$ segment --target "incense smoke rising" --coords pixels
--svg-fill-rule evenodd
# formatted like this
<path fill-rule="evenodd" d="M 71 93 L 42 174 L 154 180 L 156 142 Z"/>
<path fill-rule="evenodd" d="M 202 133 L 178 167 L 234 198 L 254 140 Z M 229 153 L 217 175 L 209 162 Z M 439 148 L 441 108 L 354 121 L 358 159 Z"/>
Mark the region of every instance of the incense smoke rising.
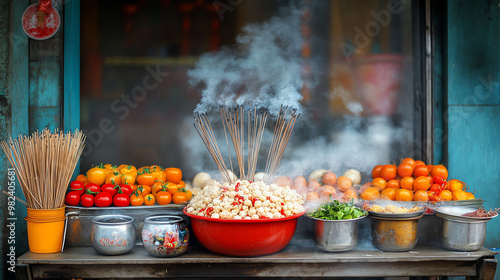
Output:
<path fill-rule="evenodd" d="M 231 107 L 242 105 L 248 108 L 255 105 L 260 108 L 267 108 L 271 114 L 278 112 L 281 105 L 299 108 L 302 97 L 299 91 L 306 84 L 302 76 L 301 50 L 303 39 L 301 35 L 301 10 L 295 7 L 283 9 L 281 16 L 272 18 L 264 23 L 246 25 L 243 29 L 243 34 L 238 35 L 234 48 L 224 47 L 216 53 L 209 53 L 201 56 L 194 69 L 189 71 L 190 84 L 194 86 L 200 85 L 203 87 L 201 100 L 194 112 L 203 113 L 216 109 L 222 104 Z"/>

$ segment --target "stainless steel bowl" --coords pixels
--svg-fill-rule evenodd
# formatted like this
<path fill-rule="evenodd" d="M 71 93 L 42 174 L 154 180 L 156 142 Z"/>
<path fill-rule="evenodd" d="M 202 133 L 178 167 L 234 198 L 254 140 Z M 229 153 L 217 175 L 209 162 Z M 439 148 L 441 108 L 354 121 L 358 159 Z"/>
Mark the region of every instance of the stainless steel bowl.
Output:
<path fill-rule="evenodd" d="M 187 226 L 184 222 L 182 217 L 162 215 L 163 216 L 154 216 L 146 218 L 144 222 L 144 226 L 142 232 L 142 239 L 144 247 L 150 254 L 156 257 L 174 257 L 182 254 L 187 250 L 189 242 L 189 234 Z"/>
<path fill-rule="evenodd" d="M 342 220 L 327 220 L 308 217 L 314 220 L 315 230 L 315 241 L 319 248 L 325 251 L 332 252 L 339 252 L 352 250 L 357 246 L 358 240 L 358 221 L 368 216 L 359 217 L 361 218 Z"/>
<path fill-rule="evenodd" d="M 487 217 L 479 218 L 462 216 L 463 214 L 477 210 L 477 208 L 463 207 L 441 207 L 434 210 L 437 216 L 441 218 L 441 222 L 439 228 L 439 241 L 444 248 L 455 251 L 475 251 L 480 249 L 483 245 L 485 240 L 487 223 L 492 217 Z"/>
<path fill-rule="evenodd" d="M 92 247 L 98 252 L 105 255 L 116 255 L 125 254 L 131 251 L 135 245 L 136 237 L 136 231 L 133 223 L 134 219 L 131 217 L 123 215 L 102 215 L 94 218 L 91 233 Z"/>
<path fill-rule="evenodd" d="M 418 241 L 417 230 L 418 220 L 424 215 L 421 212 L 420 216 L 409 218 L 386 218 L 374 216 L 369 216 L 372 220 L 372 233 L 374 246 L 380 250 L 384 251 L 395 252 L 410 251 L 415 247 Z"/>

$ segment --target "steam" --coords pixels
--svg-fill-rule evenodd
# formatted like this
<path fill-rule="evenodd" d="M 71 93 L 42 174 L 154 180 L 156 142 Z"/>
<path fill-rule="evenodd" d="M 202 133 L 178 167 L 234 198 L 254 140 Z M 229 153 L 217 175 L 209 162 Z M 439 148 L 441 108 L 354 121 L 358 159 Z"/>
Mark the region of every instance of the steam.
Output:
<path fill-rule="evenodd" d="M 274 17 L 264 23 L 246 25 L 243 29 L 243 33 L 238 35 L 234 48 L 224 47 L 216 53 L 210 53 L 202 55 L 193 70 L 188 71 L 191 86 L 202 86 L 202 95 L 200 103 L 196 107 L 195 112 L 204 113 L 217 109 L 222 105 L 233 107 L 237 105 L 242 105 L 248 108 L 255 106 L 268 109 L 271 114 L 278 112 L 281 105 L 297 108 L 300 112 L 302 96 L 299 92 L 306 83 L 302 77 L 302 65 L 301 50 L 303 43 L 303 39 L 301 35 L 301 10 L 297 7 L 290 7 L 282 9 L 280 16 Z"/>

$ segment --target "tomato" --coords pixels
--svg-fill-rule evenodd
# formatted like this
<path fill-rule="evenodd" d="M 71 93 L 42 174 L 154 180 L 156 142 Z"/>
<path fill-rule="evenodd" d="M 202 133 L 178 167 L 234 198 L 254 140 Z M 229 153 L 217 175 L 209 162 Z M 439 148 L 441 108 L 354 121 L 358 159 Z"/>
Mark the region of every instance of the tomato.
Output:
<path fill-rule="evenodd" d="M 385 180 L 382 178 L 376 178 L 372 180 L 372 183 L 373 187 L 377 188 L 378 191 L 382 191 L 386 188 L 387 184 L 386 180 Z"/>
<path fill-rule="evenodd" d="M 434 166 L 435 165 L 427 165 L 428 173 L 430 174 L 431 171 Z"/>
<path fill-rule="evenodd" d="M 428 171 L 427 166 L 423 165 L 417 165 L 414 170 L 413 175 L 414 177 L 427 176 L 428 176 L 429 172 Z"/>
<path fill-rule="evenodd" d="M 117 189 L 115 189 L 115 185 L 111 184 L 105 184 L 101 186 L 100 191 L 102 192 L 106 192 L 110 194 L 112 195 L 110 196 L 114 196 L 117 192 Z"/>
<path fill-rule="evenodd" d="M 137 189 L 142 196 L 144 196 L 151 193 L 151 186 L 145 185 L 139 185 Z"/>
<path fill-rule="evenodd" d="M 396 189 L 392 188 L 386 188 L 385 190 L 380 193 L 380 199 L 389 200 L 395 200 L 395 197 Z"/>
<path fill-rule="evenodd" d="M 172 199 L 175 204 L 178 204 L 187 203 L 188 197 L 186 193 L 187 192 L 179 191 L 173 195 Z"/>
<path fill-rule="evenodd" d="M 177 185 L 178 185 L 178 189 L 182 189 L 185 188 L 186 185 L 185 182 L 181 180 Z"/>
<path fill-rule="evenodd" d="M 396 180 L 397 179 L 392 179 L 387 182 L 386 188 L 388 188 L 399 189 L 400 187 L 400 181 Z"/>
<path fill-rule="evenodd" d="M 72 191 L 68 192 L 65 198 L 65 203 L 66 205 L 75 206 L 79 204 L 80 202 L 80 195 L 79 191 Z"/>
<path fill-rule="evenodd" d="M 387 181 L 388 181 L 395 178 L 397 175 L 397 170 L 396 166 L 388 164 L 383 166 L 380 172 L 380 177 Z"/>
<path fill-rule="evenodd" d="M 414 178 L 412 177 L 405 177 L 400 180 L 400 187 L 404 189 L 411 190 L 413 190 Z"/>
<path fill-rule="evenodd" d="M 431 186 L 429 179 L 425 176 L 418 176 L 414 181 L 414 186 L 413 190 L 415 191 L 422 190 L 427 191 Z"/>
<path fill-rule="evenodd" d="M 413 199 L 415 201 L 427 201 L 429 200 L 429 196 L 427 192 L 423 190 L 419 190 L 415 192 Z"/>
<path fill-rule="evenodd" d="M 81 195 L 83 194 L 85 190 L 84 191 L 84 186 L 83 182 L 77 180 L 70 182 L 70 191 L 76 191 Z"/>
<path fill-rule="evenodd" d="M 380 195 L 379 190 L 375 187 L 367 187 L 360 195 L 360 197 L 364 200 L 374 200 L 379 199 Z"/>
<path fill-rule="evenodd" d="M 124 193 L 117 193 L 113 198 L 113 205 L 117 206 L 118 207 L 125 207 L 129 205 L 130 203 L 129 195 L 128 195 Z"/>
<path fill-rule="evenodd" d="M 150 167 L 150 171 L 153 176 L 154 176 L 156 182 L 156 180 L 166 181 L 166 173 L 165 173 L 163 168 L 157 165 L 153 165 Z"/>
<path fill-rule="evenodd" d="M 419 160 L 416 160 L 415 163 L 415 167 L 421 165 L 427 166 L 426 165 L 423 161 Z"/>
<path fill-rule="evenodd" d="M 448 177 L 448 171 L 445 166 L 441 165 L 436 165 L 432 168 L 431 173 L 431 175 L 434 177 L 438 177 L 444 179 L 445 181 Z"/>
<path fill-rule="evenodd" d="M 384 165 L 378 165 L 374 167 L 372 171 L 372 178 L 374 179 L 380 177 L 380 172 L 383 166 Z"/>
<path fill-rule="evenodd" d="M 156 200 L 154 195 L 150 194 L 148 194 L 144 196 L 144 204 L 148 206 L 154 205 Z"/>
<path fill-rule="evenodd" d="M 441 191 L 437 194 L 440 199 L 444 201 L 451 201 L 453 197 L 452 192 L 448 190 L 443 190 Z"/>
<path fill-rule="evenodd" d="M 144 204 L 144 197 L 141 195 L 136 191 L 130 197 L 130 204 L 133 206 L 140 206 Z"/>
<path fill-rule="evenodd" d="M 165 205 L 169 204 L 172 200 L 172 197 L 170 193 L 165 191 L 159 191 L 156 195 L 156 201 L 161 205 Z"/>
<path fill-rule="evenodd" d="M 412 201 L 413 199 L 413 193 L 411 190 L 403 189 L 398 189 L 397 191 L 396 189 L 395 200 L 398 201 Z"/>
<path fill-rule="evenodd" d="M 411 158 L 406 158 L 402 160 L 401 163 L 408 163 L 412 165 L 414 167 L 416 166 L 415 161 Z"/>
<path fill-rule="evenodd" d="M 118 185 L 122 183 L 121 179 L 121 175 L 118 171 L 114 170 L 112 172 L 108 172 L 107 177 L 106 175 L 105 183 L 111 184 Z"/>
<path fill-rule="evenodd" d="M 179 189 L 177 184 L 172 183 L 168 182 L 167 181 L 166 187 L 168 188 L 168 192 L 172 195 L 174 195 L 178 190 Z"/>
<path fill-rule="evenodd" d="M 131 187 L 130 185 L 122 184 L 123 185 L 119 185 L 118 188 L 116 186 L 114 187 L 118 189 L 118 193 L 122 193 L 128 195 L 126 196 L 130 196 L 132 193 L 133 192 Z"/>
<path fill-rule="evenodd" d="M 153 185 L 155 181 L 155 176 L 154 174 L 150 172 L 149 168 L 142 169 L 144 170 L 139 171 L 136 179 L 138 184 L 143 185 Z"/>
<path fill-rule="evenodd" d="M 166 180 L 167 182 L 171 182 L 177 184 L 182 180 L 182 173 L 181 169 L 172 167 L 170 168 L 166 168 L 164 171 L 166 175 Z"/>
<path fill-rule="evenodd" d="M 95 196 L 95 205 L 98 207 L 110 207 L 113 201 L 113 197 L 110 193 L 106 192 L 101 192 Z"/>
<path fill-rule="evenodd" d="M 193 196 L 192 192 L 189 190 L 186 191 L 186 193 L 189 201 L 190 200 L 191 200 Z"/>
<path fill-rule="evenodd" d="M 96 166 L 87 171 L 87 178 L 90 183 L 94 183 L 100 186 L 101 185 L 104 183 L 106 178 L 107 172 L 102 163 L 98 166 Z"/>
<path fill-rule="evenodd" d="M 155 183 L 152 188 L 151 191 L 152 194 L 155 195 L 160 191 L 165 191 L 169 190 L 167 188 L 167 184 L 162 183 L 158 182 L 155 182 Z"/>
<path fill-rule="evenodd" d="M 405 163 L 401 163 L 397 168 L 397 172 L 399 176 L 403 178 L 405 177 L 409 177 L 413 175 L 413 172 L 414 168 L 412 164 L 407 162 Z"/>
<path fill-rule="evenodd" d="M 138 173 L 135 167 L 131 165 L 120 165 L 117 169 L 120 173 L 121 175 L 120 176 L 123 184 L 135 184 L 136 178 Z"/>
<path fill-rule="evenodd" d="M 89 183 L 85 185 L 84 190 L 86 191 L 88 190 L 94 193 L 99 193 L 100 191 L 100 186 L 94 183 Z"/>
<path fill-rule="evenodd" d="M 442 190 L 442 186 L 438 184 L 432 184 L 429 190 L 434 192 L 437 193 L 441 191 Z"/>
<path fill-rule="evenodd" d="M 82 206 L 86 207 L 90 207 L 94 206 L 94 196 L 91 194 L 83 194 L 80 198 L 80 202 Z"/>
<path fill-rule="evenodd" d="M 77 176 L 75 180 L 84 183 L 88 182 L 88 180 L 86 176 L 82 174 L 81 174 Z"/>

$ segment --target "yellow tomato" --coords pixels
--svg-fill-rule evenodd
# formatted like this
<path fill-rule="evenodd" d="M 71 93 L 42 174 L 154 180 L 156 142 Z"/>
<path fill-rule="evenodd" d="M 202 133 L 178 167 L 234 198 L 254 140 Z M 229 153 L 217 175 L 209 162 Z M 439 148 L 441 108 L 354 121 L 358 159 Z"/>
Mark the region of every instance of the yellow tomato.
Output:
<path fill-rule="evenodd" d="M 107 172 L 103 165 L 102 164 L 98 166 L 96 166 L 87 171 L 87 178 L 90 183 L 94 183 L 100 186 L 105 182 Z"/>

